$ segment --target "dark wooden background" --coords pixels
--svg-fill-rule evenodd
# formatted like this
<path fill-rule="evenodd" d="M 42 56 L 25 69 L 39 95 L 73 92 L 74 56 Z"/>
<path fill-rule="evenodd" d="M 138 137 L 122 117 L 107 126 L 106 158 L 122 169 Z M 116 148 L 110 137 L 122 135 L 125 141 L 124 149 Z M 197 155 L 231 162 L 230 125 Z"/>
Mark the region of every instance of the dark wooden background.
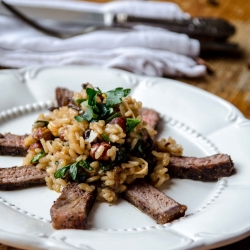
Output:
<path fill-rule="evenodd" d="M 207 16 L 222 17 L 232 22 L 237 27 L 237 32 L 230 40 L 239 44 L 243 55 L 234 57 L 225 55 L 213 57 L 213 56 L 203 58 L 210 64 L 214 71 L 214 74 L 198 79 L 190 79 L 178 78 L 178 79 L 196 87 L 201 88 L 225 99 L 234 105 L 243 113 L 246 118 L 250 119 L 250 0 L 171 0 L 178 4 L 184 11 L 188 12 L 193 16 Z M 216 249 L 219 250 L 250 250 L 250 236 L 238 242 Z M 16 248 L 5 246 L 0 244 L 0 250 L 17 250 Z M 106 2 L 106 0 L 95 0 L 99 2 Z"/>

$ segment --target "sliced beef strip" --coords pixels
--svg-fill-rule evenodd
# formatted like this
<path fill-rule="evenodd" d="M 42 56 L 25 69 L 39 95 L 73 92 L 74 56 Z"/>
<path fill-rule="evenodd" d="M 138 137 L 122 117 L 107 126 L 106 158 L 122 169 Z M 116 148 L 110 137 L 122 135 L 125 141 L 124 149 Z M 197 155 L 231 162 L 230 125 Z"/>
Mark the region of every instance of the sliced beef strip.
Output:
<path fill-rule="evenodd" d="M 57 89 L 56 87 L 56 99 L 59 107 L 61 107 L 69 104 L 69 99 L 71 99 L 74 93 L 74 92 L 66 88 L 62 88 L 58 87 Z"/>
<path fill-rule="evenodd" d="M 124 194 L 126 200 L 127 200 L 137 208 L 151 217 L 156 220 L 158 224 L 163 224 L 167 223 L 184 216 L 187 209 L 187 207 L 178 203 L 174 200 L 144 181 L 142 180 L 137 181 L 130 185 L 127 189 Z"/>
<path fill-rule="evenodd" d="M 160 119 L 160 116 L 158 112 L 153 109 L 145 108 L 141 108 L 140 111 L 140 113 L 144 121 L 145 121 L 154 129 L 156 129 L 158 123 Z"/>
<path fill-rule="evenodd" d="M 168 172 L 171 178 L 181 178 L 197 180 L 205 181 L 209 181 L 216 180 L 219 178 L 229 176 L 233 174 L 235 170 L 234 165 L 232 161 L 230 156 L 226 154 L 217 154 L 202 158 L 188 157 L 182 156 L 184 157 L 173 157 L 175 156 L 170 157 L 170 162 L 168 166 Z"/>
<path fill-rule="evenodd" d="M 50 212 L 52 220 L 52 226 L 56 229 L 87 229 L 87 218 L 94 203 L 95 197 L 94 193 L 89 193 L 85 191 L 80 189 L 77 183 L 68 183 L 57 200 L 55 202 L 51 208 Z"/>
<path fill-rule="evenodd" d="M 7 134 L 0 134 L 0 155 L 4 155 L 21 156 L 25 156 L 27 153 L 28 148 L 24 146 L 24 139 L 29 135 L 17 135 L 9 133 L 5 133 Z"/>
<path fill-rule="evenodd" d="M 46 171 L 37 169 L 35 166 L 21 166 L 19 167 L 15 166 L 17 167 L 5 168 L 0 168 L 0 190 L 12 190 L 22 188 L 26 188 L 26 187 L 38 185 L 45 184 L 45 178 L 47 175 Z"/>

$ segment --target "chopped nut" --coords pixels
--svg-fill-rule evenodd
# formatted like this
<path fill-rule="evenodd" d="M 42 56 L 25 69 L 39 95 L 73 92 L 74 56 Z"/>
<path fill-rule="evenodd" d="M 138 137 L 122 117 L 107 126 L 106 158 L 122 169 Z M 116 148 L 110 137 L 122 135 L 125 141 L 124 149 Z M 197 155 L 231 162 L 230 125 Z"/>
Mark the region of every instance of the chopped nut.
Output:
<path fill-rule="evenodd" d="M 53 136 L 51 132 L 48 128 L 44 127 L 40 127 L 36 129 L 35 129 L 32 136 L 33 136 L 34 139 L 39 140 L 43 138 L 45 140 L 52 140 L 53 138 Z"/>

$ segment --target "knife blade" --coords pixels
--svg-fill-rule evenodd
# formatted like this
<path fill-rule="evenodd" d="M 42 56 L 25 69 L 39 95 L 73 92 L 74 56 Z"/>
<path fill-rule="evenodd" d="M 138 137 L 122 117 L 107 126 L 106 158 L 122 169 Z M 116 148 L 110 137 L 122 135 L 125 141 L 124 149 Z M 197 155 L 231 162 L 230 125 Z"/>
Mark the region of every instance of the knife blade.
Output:
<path fill-rule="evenodd" d="M 67 23 L 80 27 L 96 26 L 101 27 L 110 27 L 131 28 L 136 25 L 140 24 L 159 27 L 175 32 L 187 34 L 190 37 L 198 39 L 208 38 L 223 41 L 235 33 L 235 28 L 232 24 L 225 20 L 220 18 L 208 18 L 200 17 L 178 20 L 159 19 L 134 16 L 130 16 L 125 13 L 109 13 L 111 12 L 102 13 L 65 8 L 64 6 L 60 7 L 51 5 L 52 6 L 43 6 L 38 3 L 31 5 L 25 5 L 25 2 L 21 3 L 20 2 L 13 4 L 2 0 L 1 3 L 11 12 L 15 11 L 23 16 L 27 17 L 28 20 L 35 20 L 37 23 L 45 20 L 53 20 L 58 22 Z"/>

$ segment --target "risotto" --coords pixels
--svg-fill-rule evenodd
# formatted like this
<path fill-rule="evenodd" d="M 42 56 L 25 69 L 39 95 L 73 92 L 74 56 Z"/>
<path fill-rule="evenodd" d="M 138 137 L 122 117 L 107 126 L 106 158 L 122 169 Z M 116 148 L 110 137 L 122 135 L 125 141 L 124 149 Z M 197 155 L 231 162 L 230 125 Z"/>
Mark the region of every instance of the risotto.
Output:
<path fill-rule="evenodd" d="M 167 139 L 155 140 L 154 137 L 157 132 L 142 120 L 140 113 L 142 103 L 129 96 L 130 89 L 119 88 L 103 93 L 100 89 L 88 84 L 79 92 L 75 92 L 71 101 L 68 105 L 53 109 L 49 114 L 40 114 L 32 126 L 32 132 L 25 140 L 25 146 L 29 147 L 28 153 L 25 158 L 23 164 L 28 165 L 33 164 L 39 169 L 47 170 L 46 184 L 50 189 L 61 192 L 68 182 L 78 182 L 80 188 L 88 192 L 97 191 L 97 200 L 115 202 L 119 194 L 126 190 L 128 184 L 132 183 L 136 178 L 147 178 L 155 187 L 159 187 L 169 178 L 167 167 L 171 155 L 182 155 L 182 147 L 175 142 L 171 137 Z"/>

